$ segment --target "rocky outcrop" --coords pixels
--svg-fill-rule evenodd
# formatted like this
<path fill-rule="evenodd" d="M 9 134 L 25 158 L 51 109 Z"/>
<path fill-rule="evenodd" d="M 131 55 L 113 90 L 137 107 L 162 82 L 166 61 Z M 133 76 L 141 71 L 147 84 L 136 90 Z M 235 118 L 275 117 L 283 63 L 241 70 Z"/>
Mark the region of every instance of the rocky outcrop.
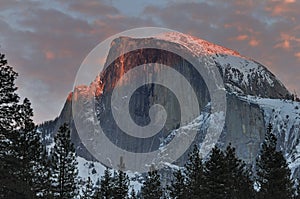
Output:
<path fill-rule="evenodd" d="M 169 66 L 184 75 L 195 91 L 201 111 L 206 108 L 210 101 L 210 95 L 204 80 L 195 70 L 192 65 L 188 61 L 174 53 L 168 51 L 150 48 L 141 50 L 136 50 L 123 54 L 125 48 L 131 48 L 145 42 L 155 45 L 162 45 L 176 40 L 178 43 L 173 45 L 175 49 L 184 46 L 194 50 L 196 54 L 205 54 L 213 60 L 218 68 L 223 78 L 227 93 L 227 110 L 224 130 L 219 140 L 219 145 L 223 147 L 230 143 L 236 147 L 237 153 L 241 158 L 247 162 L 253 162 L 255 159 L 259 150 L 260 144 L 263 140 L 267 122 L 265 110 L 255 102 L 248 101 L 241 97 L 249 95 L 266 98 L 282 99 L 290 93 L 276 77 L 262 65 L 250 59 L 244 57 L 235 52 L 186 35 L 166 35 L 155 38 L 137 39 L 122 37 L 113 41 L 107 60 L 105 71 L 89 86 L 84 86 L 78 87 L 72 97 L 69 97 L 59 117 L 55 122 L 56 127 L 53 132 L 55 132 L 62 123 L 67 122 L 71 125 L 72 139 L 75 144 L 78 155 L 90 160 L 95 160 L 81 142 L 77 133 L 72 116 L 72 100 L 81 100 L 86 107 L 91 105 L 85 102 L 90 96 L 91 91 L 96 92 L 96 107 L 97 117 L 102 126 L 107 137 L 115 144 L 119 147 L 131 152 L 145 152 L 152 151 L 160 147 L 163 138 L 165 139 L 175 130 L 179 127 L 180 121 L 180 107 L 178 101 L 172 92 L 166 88 L 160 85 L 151 84 L 143 86 L 136 90 L 131 98 L 129 110 L 132 118 L 138 125 L 147 125 L 149 122 L 149 108 L 154 104 L 160 104 L 165 108 L 168 115 L 165 126 L 159 134 L 148 139 L 137 140 L 123 132 L 115 122 L 111 112 L 111 95 L 115 85 L 122 76 L 128 71 L 136 66 L 147 63 L 157 63 Z M 201 142 L 206 129 L 199 127 L 199 135 L 195 142 Z M 183 164 L 187 157 L 185 153 L 178 161 L 179 164 Z M 124 81 L 124 85 L 131 83 Z M 86 123 L 93 123 L 93 121 L 89 121 Z M 84 111 L 81 116 L 84 118 Z M 94 129 L 90 127 L 90 132 Z M 119 53 L 121 56 L 116 57 Z"/>

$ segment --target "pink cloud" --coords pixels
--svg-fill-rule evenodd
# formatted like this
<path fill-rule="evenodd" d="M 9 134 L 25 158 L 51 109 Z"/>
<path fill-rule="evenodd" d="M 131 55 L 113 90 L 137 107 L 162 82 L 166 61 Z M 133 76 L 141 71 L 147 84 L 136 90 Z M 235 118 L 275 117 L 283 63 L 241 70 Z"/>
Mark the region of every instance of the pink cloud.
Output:
<path fill-rule="evenodd" d="M 290 44 L 289 40 L 284 40 L 283 42 L 279 43 L 276 45 L 275 44 L 275 48 L 281 48 L 286 50 L 290 50 L 291 47 Z"/>
<path fill-rule="evenodd" d="M 291 50 L 296 47 L 300 47 L 300 36 L 299 38 L 289 33 L 282 32 L 281 34 L 280 32 L 280 36 L 279 43 L 275 45 L 275 48 L 281 48 L 285 50 Z"/>
<path fill-rule="evenodd" d="M 300 52 L 298 52 L 294 54 L 298 59 L 300 62 Z"/>
<path fill-rule="evenodd" d="M 285 0 L 285 3 L 295 3 L 297 1 L 295 0 Z"/>
<path fill-rule="evenodd" d="M 55 58 L 55 57 L 54 53 L 50 51 L 46 51 L 45 54 L 45 56 L 47 60 L 51 60 Z"/>
<path fill-rule="evenodd" d="M 299 2 L 298 2 L 294 0 L 288 0 L 278 1 L 268 0 L 270 1 L 266 1 L 265 8 L 266 11 L 270 13 L 271 13 L 272 16 L 281 16 L 290 20 L 294 18 L 294 16 L 298 15 L 299 7 Z"/>
<path fill-rule="evenodd" d="M 236 40 L 240 41 L 244 41 L 244 40 L 248 39 L 248 35 L 247 35 L 243 34 L 245 35 L 240 35 L 236 37 Z"/>
<path fill-rule="evenodd" d="M 261 43 L 259 41 L 253 38 L 253 39 L 250 40 L 249 43 L 250 46 L 255 47 L 259 45 Z"/>

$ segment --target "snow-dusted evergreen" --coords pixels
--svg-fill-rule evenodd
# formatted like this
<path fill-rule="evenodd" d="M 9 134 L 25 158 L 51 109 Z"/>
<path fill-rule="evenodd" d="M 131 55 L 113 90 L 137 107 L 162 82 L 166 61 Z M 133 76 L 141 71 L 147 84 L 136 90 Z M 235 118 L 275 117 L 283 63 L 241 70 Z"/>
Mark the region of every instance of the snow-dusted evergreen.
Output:
<path fill-rule="evenodd" d="M 32 120 L 33 111 L 29 100 L 25 98 L 22 104 L 19 101 L 19 97 L 16 92 L 15 81 L 18 74 L 8 65 L 4 55 L 0 53 L 0 132 L 0 198 L 33 198 L 40 189 L 35 185 L 39 177 L 36 172 L 36 170 L 39 166 L 40 162 L 40 153 L 42 148 L 39 135 L 36 131 L 35 126 Z"/>
<path fill-rule="evenodd" d="M 55 137 L 55 144 L 53 149 L 51 152 L 51 170 L 52 168 L 51 175 L 52 185 L 51 187 L 52 195 L 57 198 L 66 199 L 70 199 L 78 196 L 77 177 L 78 172 L 77 168 L 77 164 L 75 150 L 73 143 L 71 142 L 70 131 L 66 123 L 60 127 L 60 128 Z"/>

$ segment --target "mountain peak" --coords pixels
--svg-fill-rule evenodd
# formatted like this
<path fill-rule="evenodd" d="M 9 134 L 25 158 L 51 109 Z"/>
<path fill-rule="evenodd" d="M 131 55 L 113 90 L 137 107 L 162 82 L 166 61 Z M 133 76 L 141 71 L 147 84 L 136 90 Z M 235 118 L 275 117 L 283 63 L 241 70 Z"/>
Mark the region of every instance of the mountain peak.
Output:
<path fill-rule="evenodd" d="M 165 40 L 171 42 L 177 43 L 182 45 L 198 55 L 202 55 L 203 54 L 208 55 L 212 55 L 221 54 L 235 56 L 242 57 L 238 52 L 216 44 L 207 41 L 193 36 L 181 33 L 175 32 L 168 32 L 156 36 L 155 38 Z"/>
<path fill-rule="evenodd" d="M 221 73 L 227 93 L 227 103 L 226 126 L 220 141 L 224 146 L 229 142 L 235 146 L 239 156 L 248 162 L 254 161 L 265 131 L 266 124 L 273 122 L 279 137 L 279 142 L 292 163 L 293 173 L 300 173 L 296 169 L 300 170 L 298 156 L 294 156 L 295 152 L 300 155 L 297 134 L 299 123 L 299 106 L 283 99 L 290 93 L 278 79 L 265 67 L 252 59 L 243 56 L 235 51 L 192 36 L 178 33 L 166 33 L 150 38 L 141 38 L 119 37 L 112 41 L 105 65 L 108 67 L 94 78 L 89 85 L 79 85 L 75 87 L 74 94 L 69 94 L 67 102 L 61 114 L 55 123 L 58 126 L 66 121 L 71 124 L 71 130 L 77 153 L 82 156 L 91 160 L 94 158 L 81 142 L 74 125 L 72 113 L 71 99 L 88 108 L 95 105 L 97 118 L 106 130 L 106 134 L 112 142 L 127 150 L 141 153 L 161 145 L 160 135 L 168 136 L 172 129 L 177 128 L 180 121 L 177 117 L 179 113 L 174 107 L 179 107 L 169 94 L 162 88 L 155 86 L 147 87 L 137 91 L 133 97 L 130 110 L 136 110 L 133 119 L 139 124 L 145 124 L 140 121 L 147 121 L 148 107 L 157 100 L 167 108 L 170 117 L 166 124 L 165 131 L 155 138 L 155 142 L 148 142 L 142 143 L 137 146 L 131 143 L 135 143 L 130 137 L 123 134 L 115 124 L 114 119 L 110 113 L 112 108 L 109 97 L 117 82 L 123 75 L 134 67 L 146 63 L 161 63 L 174 68 L 186 75 L 188 80 L 198 91 L 203 107 L 209 102 L 209 94 L 204 87 L 205 83 L 199 78 L 195 78 L 198 74 L 192 71 L 193 66 L 182 57 L 175 55 L 168 51 L 160 51 L 160 49 L 138 49 L 125 53 L 128 49 L 136 47 L 145 42 L 153 44 L 165 44 L 174 43 L 175 48 L 186 48 L 197 56 L 207 55 L 214 63 Z M 94 133 L 91 127 L 95 123 L 94 117 L 88 117 L 92 114 L 78 105 L 77 110 L 82 111 L 78 115 L 79 119 L 85 123 L 86 133 Z M 201 134 L 205 125 L 200 125 L 199 130 L 199 139 L 195 141 L 201 143 Z M 94 98 L 96 103 L 91 105 L 89 99 L 96 96 L 100 98 Z M 185 157 L 179 160 L 184 164 Z M 283 140 L 288 140 L 283 146 Z M 192 126 L 188 124 L 189 129 Z"/>
<path fill-rule="evenodd" d="M 136 62 L 145 63 L 138 59 L 152 59 L 159 56 L 159 54 L 164 53 L 165 58 L 171 67 L 177 63 L 172 63 L 172 52 L 155 52 L 148 49 L 138 49 L 145 44 L 152 46 L 163 46 L 172 43 L 175 45 L 170 48 L 176 48 L 180 49 L 185 48 L 196 56 L 200 57 L 207 56 L 213 61 L 218 68 L 223 78 L 226 89 L 229 93 L 236 93 L 244 95 L 250 95 L 269 98 L 286 98 L 290 93 L 286 88 L 266 67 L 252 59 L 241 55 L 238 52 L 218 45 L 190 35 L 174 32 L 167 32 L 148 38 L 142 38 L 120 37 L 112 41 L 105 66 L 113 62 L 113 74 L 121 77 L 126 71 L 131 69 L 129 66 Z"/>
<path fill-rule="evenodd" d="M 259 63 L 238 53 L 239 52 L 218 45 L 190 35 L 174 32 L 167 32 L 151 38 L 142 38 L 118 37 L 111 42 L 110 49 L 105 65 L 111 63 L 112 65 L 101 73 L 97 75 L 90 85 L 77 85 L 74 90 L 74 94 L 69 94 L 68 100 L 74 99 L 74 100 L 78 99 L 78 96 L 88 98 L 95 96 L 99 96 L 103 93 L 105 89 L 112 89 L 119 78 L 130 69 L 130 65 L 143 61 L 136 59 L 148 59 L 154 56 L 153 52 L 141 49 L 136 50 L 123 54 L 129 49 L 135 49 L 138 44 L 143 44 L 143 42 L 161 45 L 164 42 L 169 42 L 177 44 L 186 48 L 197 56 L 207 55 L 214 61 L 220 72 L 223 78 L 226 89 L 229 93 L 236 93 L 244 95 L 249 95 L 270 98 L 286 98 L 290 93 L 280 81 L 265 67 Z M 172 60 L 170 53 L 165 53 L 166 59 Z M 170 66 L 174 64 L 170 62 Z"/>

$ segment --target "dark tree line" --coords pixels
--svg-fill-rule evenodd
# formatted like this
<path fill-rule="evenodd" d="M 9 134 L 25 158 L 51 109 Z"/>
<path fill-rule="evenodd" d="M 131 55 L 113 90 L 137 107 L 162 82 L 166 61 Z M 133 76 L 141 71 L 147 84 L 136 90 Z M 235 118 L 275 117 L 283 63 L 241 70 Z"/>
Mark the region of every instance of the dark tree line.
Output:
<path fill-rule="evenodd" d="M 230 144 L 224 152 L 217 147 L 213 148 L 208 159 L 204 162 L 201 157 L 197 145 L 189 156 L 189 159 L 185 166 L 174 173 L 174 179 L 168 187 L 168 192 L 169 198 L 180 199 L 190 198 L 201 199 L 221 199 L 225 198 L 232 199 L 241 198 L 245 199 L 250 198 L 254 198 L 254 192 L 253 182 L 251 178 L 251 171 L 246 165 L 246 164 L 236 157 L 235 150 Z"/>
<path fill-rule="evenodd" d="M 173 181 L 166 187 L 162 187 L 160 180 L 160 176 L 158 172 L 154 170 L 149 171 L 141 189 L 141 193 L 137 197 L 144 199 L 158 199 L 162 198 L 183 199 L 191 198 L 196 199 L 251 199 L 255 198 L 260 199 L 286 199 L 299 198 L 296 193 L 300 193 L 299 185 L 296 186 L 294 181 L 291 178 L 291 173 L 287 163 L 281 151 L 276 150 L 277 142 L 276 136 L 272 132 L 272 128 L 270 124 L 267 132 L 254 168 L 241 160 L 236 156 L 235 148 L 230 145 L 223 151 L 217 147 L 213 148 L 206 162 L 201 157 L 197 146 L 195 146 L 193 151 L 189 154 L 189 159 L 183 168 L 179 169 L 173 173 Z M 112 195 L 110 198 L 114 198 Z"/>
<path fill-rule="evenodd" d="M 194 147 L 185 166 L 173 172 L 173 179 L 170 184 L 165 187 L 162 186 L 159 172 L 152 168 L 149 171 L 138 194 L 129 194 L 128 182 L 123 181 L 119 181 L 119 174 L 112 175 L 108 169 L 105 172 L 98 189 L 95 193 L 93 198 L 106 199 L 131 198 L 152 199 L 161 199 L 165 198 L 178 199 L 186 199 L 190 198 L 197 199 L 288 199 L 298 199 L 297 192 L 298 194 L 300 189 L 291 178 L 291 173 L 287 163 L 282 153 L 276 149 L 277 144 L 277 140 L 270 125 L 267 132 L 258 157 L 254 166 L 247 164 L 237 157 L 235 149 L 230 143 L 224 151 L 217 147 L 213 148 L 209 156 L 205 161 L 202 159 L 197 146 Z M 119 196 L 118 193 L 124 193 Z M 124 186 L 117 186 L 121 184 Z"/>
<path fill-rule="evenodd" d="M 261 199 L 285 199 L 300 198 L 296 195 L 299 193 L 299 183 L 295 183 L 291 177 L 291 173 L 287 163 L 281 151 L 277 151 L 277 141 L 276 137 L 272 132 L 272 127 L 270 124 L 267 132 L 254 168 L 246 164 L 236 156 L 235 149 L 230 145 L 222 152 L 218 147 L 214 147 L 211 152 L 208 160 L 204 161 L 201 158 L 197 147 L 195 146 L 194 150 L 190 155 L 189 160 L 184 168 L 174 172 L 174 179 L 168 189 L 169 198 L 180 199 L 190 198 L 201 199 L 222 199 L 226 198 L 231 199 L 250 199 L 254 198 Z"/>
<path fill-rule="evenodd" d="M 130 185 L 130 180 L 126 173 L 121 170 L 113 172 L 107 168 L 97 184 L 93 184 L 89 177 L 80 193 L 77 176 L 78 173 L 75 150 L 70 137 L 70 131 L 67 124 L 61 125 L 55 137 L 55 144 L 49 155 L 42 143 L 41 138 L 32 120 L 33 111 L 29 100 L 25 98 L 21 103 L 16 91 L 15 81 L 18 74 L 8 65 L 4 55 L 0 53 L 0 198 L 7 199 L 21 199 L 48 198 L 67 199 L 76 198 L 91 199 L 159 199 L 163 198 L 182 199 L 192 198 L 197 199 L 246 199 L 250 198 L 265 199 L 298 199 L 300 195 L 300 188 L 299 183 L 290 178 L 291 172 L 282 152 L 277 149 L 277 138 L 272 132 L 272 128 L 270 124 L 254 167 L 248 165 L 238 158 L 234 148 L 229 144 L 224 151 L 215 146 L 207 159 L 203 160 L 196 145 L 190 154 L 187 163 L 173 173 L 173 179 L 169 185 L 163 188 L 159 173 L 153 166 L 146 176 L 141 188 L 138 194 Z"/>
<path fill-rule="evenodd" d="M 21 103 L 20 104 L 20 99 L 16 92 L 17 89 L 14 83 L 17 77 L 17 73 L 8 65 L 4 55 L 0 53 L 0 135 L 0 198 L 31 198 L 34 194 L 34 190 L 39 188 L 34 186 L 35 170 L 35 166 L 40 160 L 39 153 L 41 149 L 41 145 L 39 145 L 39 138 L 35 133 L 35 127 L 31 118 L 33 114 L 28 98 Z"/>

